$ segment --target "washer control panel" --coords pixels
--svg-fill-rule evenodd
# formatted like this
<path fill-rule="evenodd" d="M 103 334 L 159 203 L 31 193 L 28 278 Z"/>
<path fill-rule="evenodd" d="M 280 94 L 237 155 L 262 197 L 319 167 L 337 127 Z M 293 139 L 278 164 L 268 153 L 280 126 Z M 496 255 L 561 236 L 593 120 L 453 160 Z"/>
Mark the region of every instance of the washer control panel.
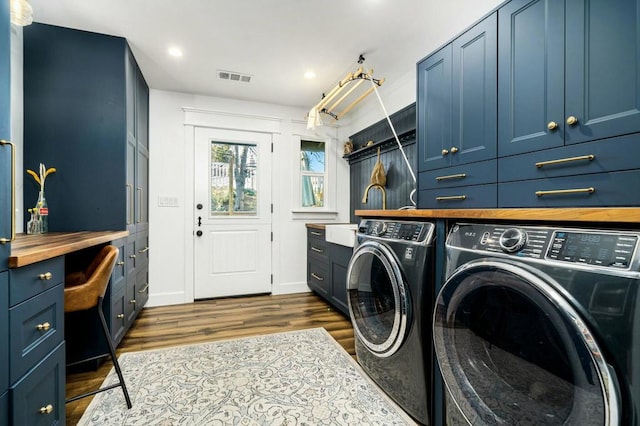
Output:
<path fill-rule="evenodd" d="M 609 230 L 563 228 L 554 228 L 539 226 L 500 225 L 490 224 L 457 224 L 452 228 L 447 240 L 447 246 L 463 249 L 524 258 L 537 259 L 628 270 L 638 261 L 633 262 L 640 254 L 637 254 L 640 238 L 640 232 Z"/>
<path fill-rule="evenodd" d="M 432 223 L 422 222 L 391 221 L 381 220 L 365 219 L 360 224 L 358 230 L 358 236 L 364 236 L 375 237 L 380 239 L 392 241 L 401 241 L 419 243 L 426 241 L 428 237 L 432 234 L 434 225 Z"/>

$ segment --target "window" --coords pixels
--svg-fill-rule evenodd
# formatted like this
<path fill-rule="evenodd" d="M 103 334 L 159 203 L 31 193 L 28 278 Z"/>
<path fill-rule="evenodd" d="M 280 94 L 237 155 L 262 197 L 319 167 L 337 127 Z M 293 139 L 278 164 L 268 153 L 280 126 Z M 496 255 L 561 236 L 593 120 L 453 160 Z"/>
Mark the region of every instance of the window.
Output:
<path fill-rule="evenodd" d="M 211 142 L 211 165 L 210 169 L 211 199 L 210 214 L 214 216 L 219 215 L 243 215 L 255 216 L 257 212 L 257 146 L 250 144 L 241 144 L 221 142 Z"/>
<path fill-rule="evenodd" d="M 325 142 L 301 140 L 300 161 L 300 173 L 301 179 L 300 186 L 301 190 L 300 192 L 301 206 L 306 208 L 313 207 L 317 208 L 325 206 L 325 175 L 326 171 L 325 158 Z"/>

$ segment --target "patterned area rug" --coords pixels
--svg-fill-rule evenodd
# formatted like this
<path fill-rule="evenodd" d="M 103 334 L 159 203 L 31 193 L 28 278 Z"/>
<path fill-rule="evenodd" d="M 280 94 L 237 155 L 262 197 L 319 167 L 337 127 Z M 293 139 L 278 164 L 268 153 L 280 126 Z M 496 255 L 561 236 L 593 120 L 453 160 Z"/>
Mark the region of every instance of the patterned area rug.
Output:
<path fill-rule="evenodd" d="M 326 425 L 415 425 L 413 421 L 374 384 L 345 350 L 322 328 L 163 349 L 122 354 L 119 359 L 133 405 L 128 411 L 120 387 L 96 395 L 81 419 L 78 425 Z M 117 377 L 113 368 L 102 386 L 117 382 Z"/>

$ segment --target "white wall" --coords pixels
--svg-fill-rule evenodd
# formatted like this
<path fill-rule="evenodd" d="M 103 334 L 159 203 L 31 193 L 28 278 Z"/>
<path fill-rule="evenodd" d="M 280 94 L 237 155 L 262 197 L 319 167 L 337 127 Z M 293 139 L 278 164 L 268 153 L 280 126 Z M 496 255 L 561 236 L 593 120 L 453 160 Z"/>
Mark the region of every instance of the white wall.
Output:
<path fill-rule="evenodd" d="M 329 206 L 330 213 L 320 215 L 293 213 L 297 198 L 297 192 L 292 182 L 296 180 L 299 163 L 299 137 L 332 140 L 327 149 L 337 177 L 335 184 L 348 181 L 348 164 L 342 158 L 342 143 L 337 140 L 337 128 L 330 126 L 318 127 L 316 133 L 306 130 L 304 110 L 274 105 L 162 91 L 151 89 L 150 94 L 150 211 L 150 299 L 147 306 L 186 303 L 193 301 L 193 229 L 195 213 L 193 198 L 192 137 L 185 124 L 185 108 L 204 110 L 238 116 L 245 120 L 260 122 L 261 117 L 280 120 L 280 129 L 274 143 L 272 184 L 274 205 L 273 224 L 274 239 L 273 252 L 274 294 L 308 291 L 306 283 L 306 222 L 345 222 L 349 220 L 348 193 L 332 188 L 339 195 L 334 204 Z M 178 197 L 179 207 L 157 207 L 159 195 Z"/>

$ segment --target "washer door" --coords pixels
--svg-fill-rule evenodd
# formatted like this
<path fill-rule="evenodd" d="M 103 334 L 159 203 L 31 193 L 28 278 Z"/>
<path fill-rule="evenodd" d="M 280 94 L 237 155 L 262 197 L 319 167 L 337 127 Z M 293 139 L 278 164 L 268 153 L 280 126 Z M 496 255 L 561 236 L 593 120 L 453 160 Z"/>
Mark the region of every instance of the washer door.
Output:
<path fill-rule="evenodd" d="M 410 302 L 405 281 L 403 278 L 398 259 L 386 245 L 373 241 L 366 241 L 356 248 L 348 265 L 347 278 L 348 304 L 351 319 L 357 336 L 368 349 L 379 357 L 388 357 L 395 353 L 402 344 L 406 336 Z"/>
<path fill-rule="evenodd" d="M 577 312 L 557 290 L 552 278 L 526 265 L 508 261 L 476 260 L 458 268 L 446 282 L 437 298 L 434 316 L 434 342 L 436 354 L 449 395 L 462 415 L 472 424 L 591 425 L 617 425 L 620 414 L 617 383 L 592 334 Z"/>

